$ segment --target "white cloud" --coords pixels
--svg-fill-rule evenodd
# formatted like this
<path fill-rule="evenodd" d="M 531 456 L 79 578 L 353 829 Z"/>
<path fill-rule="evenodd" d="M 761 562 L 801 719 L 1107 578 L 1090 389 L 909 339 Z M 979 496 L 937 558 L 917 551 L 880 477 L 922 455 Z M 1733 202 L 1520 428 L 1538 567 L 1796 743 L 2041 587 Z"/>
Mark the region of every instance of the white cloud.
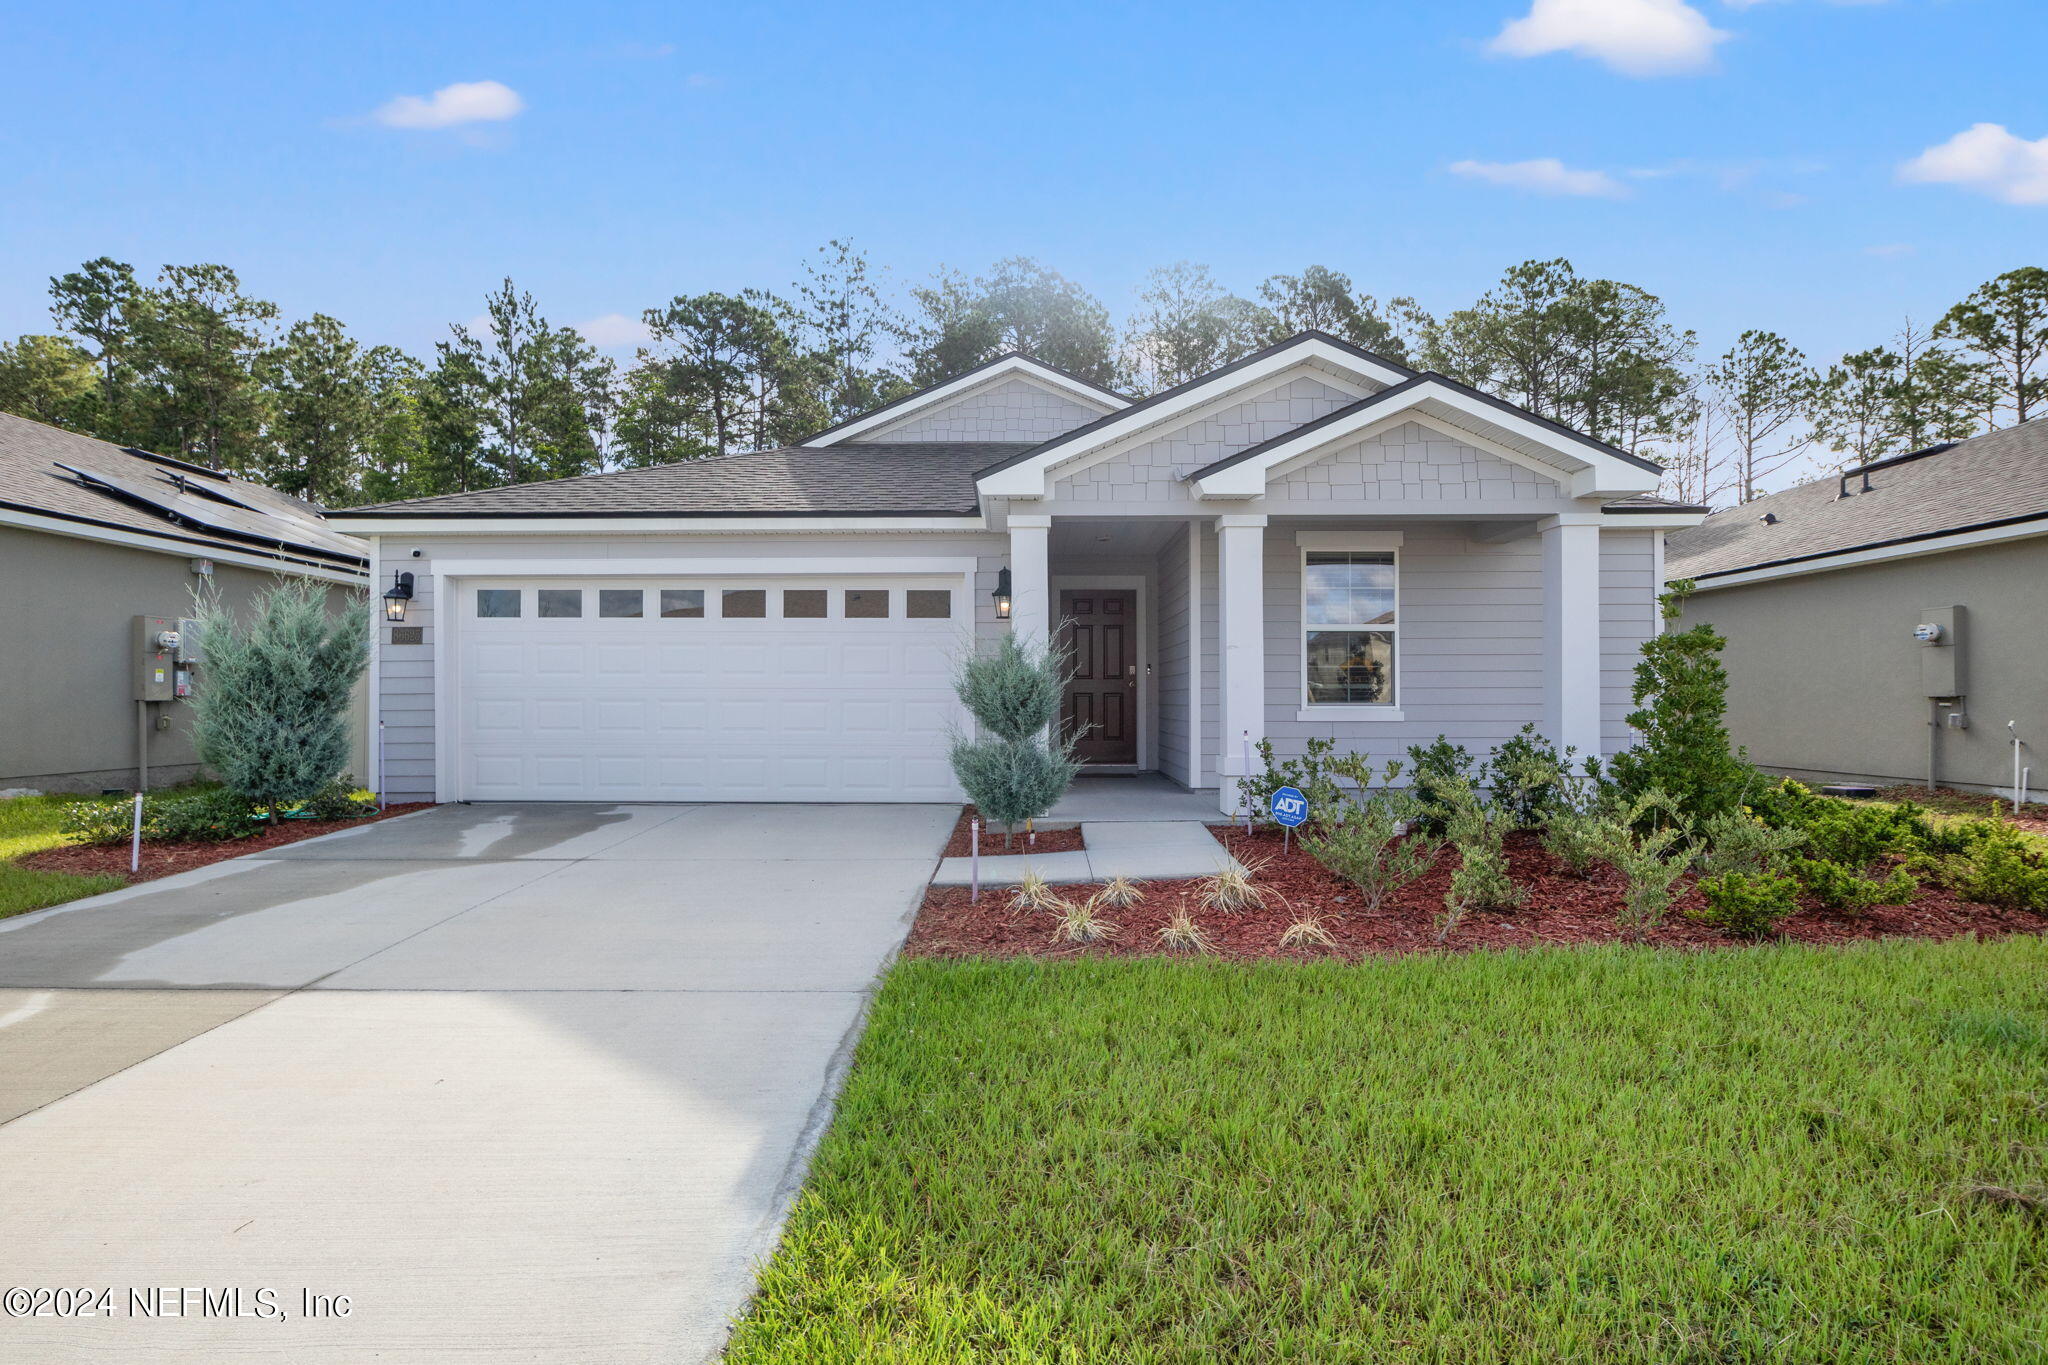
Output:
<path fill-rule="evenodd" d="M 1600 61 L 1625 75 L 1644 77 L 1710 69 L 1715 46 L 1732 35 L 1714 28 L 1701 13 L 1683 0 L 1534 0 L 1527 16 L 1508 23 L 1489 45 L 1489 51 L 1506 56 L 1531 57 L 1566 51 Z"/>
<path fill-rule="evenodd" d="M 651 338 L 643 319 L 614 312 L 577 324 L 576 328 L 592 345 L 602 349 L 642 345 Z"/>
<path fill-rule="evenodd" d="M 1907 183 L 1954 184 L 2015 205 L 2048 204 L 2048 136 L 2031 142 L 2016 136 L 2001 124 L 1978 123 L 1944 143 L 1931 147 L 1899 167 L 1898 177 Z"/>
<path fill-rule="evenodd" d="M 1571 169 L 1555 158 L 1538 158 L 1515 162 L 1485 162 L 1464 159 L 1448 166 L 1452 174 L 1540 194 L 1588 197 L 1624 198 L 1630 191 L 1603 171 Z"/>
<path fill-rule="evenodd" d="M 1867 246 L 1863 249 L 1865 254 L 1884 259 L 1900 258 L 1914 254 L 1915 246 L 1905 243 L 1887 243 Z"/>
<path fill-rule="evenodd" d="M 1889 3 L 1889 0 L 1823 0 L 1826 3 L 1841 7 L 1870 6 Z M 1722 0 L 1728 7 L 1736 9 L 1746 9 L 1769 3 L 1778 3 L 1780 0 Z"/>
<path fill-rule="evenodd" d="M 459 82 L 441 88 L 429 96 L 402 95 L 394 98 L 375 111 L 374 120 L 389 127 L 412 129 L 442 129 L 471 123 L 509 120 L 524 110 L 524 101 L 515 91 L 498 81 L 487 80 L 476 82 Z"/>

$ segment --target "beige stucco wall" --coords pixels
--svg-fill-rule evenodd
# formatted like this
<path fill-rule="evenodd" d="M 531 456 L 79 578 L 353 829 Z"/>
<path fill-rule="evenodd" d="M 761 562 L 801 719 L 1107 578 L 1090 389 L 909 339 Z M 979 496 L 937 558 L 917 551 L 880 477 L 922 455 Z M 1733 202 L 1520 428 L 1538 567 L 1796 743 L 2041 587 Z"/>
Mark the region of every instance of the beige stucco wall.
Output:
<path fill-rule="evenodd" d="M 1921 646 L 1911 634 L 1924 608 L 1960 606 L 1967 730 L 1942 729 L 1938 737 L 1938 778 L 1948 786 L 2009 791 L 2013 760 L 2007 721 L 2016 721 L 2037 786 L 2048 785 L 2048 539 L 2036 539 L 1702 592 L 1687 603 L 1684 625 L 1708 620 L 1727 638 L 1730 734 L 1757 762 L 1775 770 L 1830 780 L 1919 782 L 1928 772 L 1929 705 L 1921 678 Z"/>
<path fill-rule="evenodd" d="M 137 768 L 137 722 L 130 664 L 132 618 L 139 614 L 190 616 L 194 583 L 187 553 L 166 554 L 11 527 L 0 527 L 0 786 L 88 792 L 134 786 Z M 190 706 L 182 702 L 152 703 L 151 711 L 170 717 L 171 729 L 149 734 L 150 782 L 154 787 L 192 776 L 198 769 L 189 736 Z M 240 609 L 274 578 L 263 570 L 216 563 L 214 580 L 227 604 Z M 358 688 L 353 773 L 366 775 L 366 690 Z M 338 585 L 331 590 L 330 605 L 339 607 L 350 591 Z"/>

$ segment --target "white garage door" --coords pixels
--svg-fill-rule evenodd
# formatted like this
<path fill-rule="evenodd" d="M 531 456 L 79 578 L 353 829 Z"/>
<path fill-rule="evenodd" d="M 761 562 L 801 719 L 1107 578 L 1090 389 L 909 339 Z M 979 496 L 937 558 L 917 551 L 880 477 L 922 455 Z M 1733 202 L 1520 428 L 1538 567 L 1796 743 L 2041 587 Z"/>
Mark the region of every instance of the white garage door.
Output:
<path fill-rule="evenodd" d="M 945 755 L 949 725 L 962 713 L 950 687 L 951 660 L 965 637 L 971 609 L 959 578 L 880 577 L 866 580 L 835 579 L 462 579 L 455 586 L 457 676 L 453 680 L 454 749 L 461 799 L 599 801 L 951 801 L 961 799 Z"/>

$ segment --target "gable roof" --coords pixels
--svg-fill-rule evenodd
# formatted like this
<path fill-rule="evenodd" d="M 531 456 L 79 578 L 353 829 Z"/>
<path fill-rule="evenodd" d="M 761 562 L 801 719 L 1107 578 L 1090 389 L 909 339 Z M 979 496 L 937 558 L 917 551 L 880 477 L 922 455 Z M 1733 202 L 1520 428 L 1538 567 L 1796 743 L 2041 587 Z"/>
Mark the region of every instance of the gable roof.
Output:
<path fill-rule="evenodd" d="M 822 448 L 791 447 L 345 509 L 340 517 L 529 517 L 536 518 L 649 516 L 975 516 L 979 511 L 973 471 L 1024 446 L 1019 443 L 864 443 Z"/>
<path fill-rule="evenodd" d="M 319 507 L 257 483 L 170 457 L 121 446 L 10 414 L 0 413 L 0 509 L 38 518 L 37 529 L 58 530 L 54 523 L 103 528 L 161 541 L 195 555 L 232 552 L 311 566 L 357 571 L 367 563 L 367 547 L 324 524 Z"/>
<path fill-rule="evenodd" d="M 1196 470 L 1185 477 L 1207 496 L 1253 496 L 1263 491 L 1266 474 L 1354 435 L 1362 436 L 1405 419 L 1421 421 L 1566 484 L 1575 495 L 1646 492 L 1654 488 L 1663 470 L 1659 465 L 1433 371 L 1425 371 L 1333 411 L 1312 422 L 1253 445 Z"/>
<path fill-rule="evenodd" d="M 1666 576 L 1705 580 L 1749 570 L 1824 559 L 1842 553 L 1899 546 L 1957 532 L 2043 521 L 2042 534 L 2048 534 L 2048 418 L 2037 418 L 2020 425 L 1872 463 L 1717 512 L 1698 526 L 1670 535 L 1666 543 Z"/>
<path fill-rule="evenodd" d="M 1319 330 L 1305 330 L 1223 366 L 1190 379 L 981 470 L 979 478 L 985 480 L 1028 464 L 1048 467 L 1066 455 L 1088 445 L 1116 439 L 1205 401 L 1208 390 L 1226 393 L 1238 386 L 1225 382 L 1255 371 L 1258 378 L 1284 367 L 1281 363 L 1299 353 L 1303 359 L 1313 358 L 1318 352 L 1335 351 L 1357 362 L 1356 369 L 1383 384 L 1394 384 L 1417 374 L 1407 366 Z"/>
<path fill-rule="evenodd" d="M 805 447 L 826 446 L 859 438 L 862 433 L 899 422 L 922 411 L 941 408 L 980 389 L 1011 378 L 1021 378 L 1089 407 L 1115 410 L 1131 405 L 1131 399 L 1081 376 L 1019 352 L 1008 352 L 950 379 L 912 393 L 855 416 L 802 439 L 797 445 Z"/>

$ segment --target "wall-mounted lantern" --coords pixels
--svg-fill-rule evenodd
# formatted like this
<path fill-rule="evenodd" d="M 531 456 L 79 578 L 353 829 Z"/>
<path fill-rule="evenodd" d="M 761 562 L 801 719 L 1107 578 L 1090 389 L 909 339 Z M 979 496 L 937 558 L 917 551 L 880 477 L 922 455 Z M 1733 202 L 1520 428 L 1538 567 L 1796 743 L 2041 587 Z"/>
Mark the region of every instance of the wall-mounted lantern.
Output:
<path fill-rule="evenodd" d="M 994 602 L 997 620 L 1009 620 L 1012 612 L 1012 577 L 1010 568 L 1006 567 L 999 570 L 997 585 L 992 594 Z"/>
<path fill-rule="evenodd" d="M 414 574 L 400 571 L 395 573 L 393 585 L 383 596 L 386 619 L 392 622 L 402 622 L 405 618 L 407 602 L 414 596 Z"/>

